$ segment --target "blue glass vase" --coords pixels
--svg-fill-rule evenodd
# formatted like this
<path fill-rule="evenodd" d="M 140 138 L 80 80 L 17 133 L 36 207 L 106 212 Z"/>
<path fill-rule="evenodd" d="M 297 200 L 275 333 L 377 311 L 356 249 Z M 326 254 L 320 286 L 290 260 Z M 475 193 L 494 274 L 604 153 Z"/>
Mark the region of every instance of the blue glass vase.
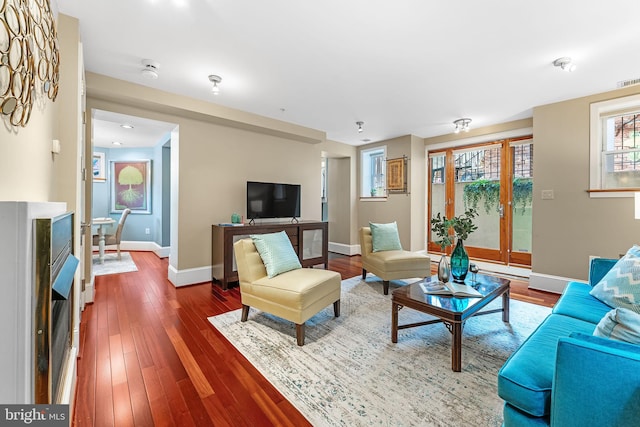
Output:
<path fill-rule="evenodd" d="M 451 275 L 454 282 L 463 283 L 468 271 L 469 265 L 469 258 L 461 239 L 458 239 L 456 246 L 453 251 L 451 257 L 451 265 L 450 263 Z"/>

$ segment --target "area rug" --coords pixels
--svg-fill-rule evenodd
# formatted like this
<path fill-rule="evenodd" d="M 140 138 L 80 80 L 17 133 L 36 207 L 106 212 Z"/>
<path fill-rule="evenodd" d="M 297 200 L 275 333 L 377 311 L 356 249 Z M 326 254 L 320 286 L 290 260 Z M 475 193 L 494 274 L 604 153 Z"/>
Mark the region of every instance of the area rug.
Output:
<path fill-rule="evenodd" d="M 121 252 L 121 260 L 118 260 L 117 253 L 105 253 L 104 262 L 102 265 L 100 262 L 97 254 L 93 255 L 93 271 L 95 276 L 112 274 L 139 271 L 129 252 Z"/>
<path fill-rule="evenodd" d="M 370 274 L 364 282 L 358 277 L 342 281 L 341 317 L 334 319 L 332 304 L 307 322 L 305 346 L 296 346 L 294 324 L 251 308 L 248 322 L 240 323 L 240 310 L 210 317 L 210 322 L 315 426 L 500 426 L 502 421 L 502 402 L 497 393 L 497 372 L 508 357 L 550 312 L 549 308 L 512 300 L 510 306 L 510 324 L 504 324 L 500 313 L 471 318 L 465 323 L 463 335 L 462 372 L 451 371 L 451 335 L 442 323 L 399 331 L 397 344 L 390 343 L 391 297 L 382 294 L 382 281 Z M 404 307 L 399 313 L 399 324 L 426 320 L 429 316 Z M 486 308 L 499 308 L 499 299 Z M 393 281 L 391 291 L 402 281 Z"/>

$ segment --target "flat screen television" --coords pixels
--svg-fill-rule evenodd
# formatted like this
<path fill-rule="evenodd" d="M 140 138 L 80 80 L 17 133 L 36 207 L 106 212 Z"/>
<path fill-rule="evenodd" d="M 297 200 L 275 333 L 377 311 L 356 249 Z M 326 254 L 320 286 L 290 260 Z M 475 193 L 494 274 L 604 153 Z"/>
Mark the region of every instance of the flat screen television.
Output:
<path fill-rule="evenodd" d="M 301 186 L 298 184 L 288 184 L 247 181 L 247 218 L 251 220 L 262 218 L 296 218 L 300 217 Z"/>

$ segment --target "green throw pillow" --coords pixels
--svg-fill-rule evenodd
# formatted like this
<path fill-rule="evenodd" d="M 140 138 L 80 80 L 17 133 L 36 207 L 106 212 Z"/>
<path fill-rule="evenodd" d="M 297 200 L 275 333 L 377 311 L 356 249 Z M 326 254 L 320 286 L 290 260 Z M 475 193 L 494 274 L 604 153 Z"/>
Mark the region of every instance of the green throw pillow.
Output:
<path fill-rule="evenodd" d="M 603 337 L 635 344 L 640 344 L 640 315 L 632 311 L 625 308 L 616 308 L 607 313 L 598 324 L 593 334 L 595 336 Z"/>
<path fill-rule="evenodd" d="M 621 258 L 615 264 L 593 288 L 590 292 L 591 295 L 613 308 L 626 308 L 640 315 L 640 247 L 634 246 Z"/>
<path fill-rule="evenodd" d="M 301 264 L 288 236 L 285 231 L 275 233 L 262 234 L 254 235 L 250 235 L 263 262 L 267 271 L 268 277 L 272 278 L 282 273 L 292 270 L 301 268 Z"/>
<path fill-rule="evenodd" d="M 397 227 L 397 223 L 395 222 L 385 224 L 369 223 L 372 237 L 373 252 L 393 250 L 402 250 Z"/>

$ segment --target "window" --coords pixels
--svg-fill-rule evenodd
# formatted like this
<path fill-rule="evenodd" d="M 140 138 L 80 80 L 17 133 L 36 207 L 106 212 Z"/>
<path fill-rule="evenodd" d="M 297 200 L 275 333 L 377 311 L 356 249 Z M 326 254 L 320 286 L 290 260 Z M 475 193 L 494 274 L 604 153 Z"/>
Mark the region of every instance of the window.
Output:
<path fill-rule="evenodd" d="M 640 95 L 626 97 L 592 104 L 591 109 L 591 128 L 590 193 L 591 197 L 631 197 L 634 190 L 640 188 Z"/>
<path fill-rule="evenodd" d="M 361 197 L 386 197 L 386 146 L 361 151 Z"/>

